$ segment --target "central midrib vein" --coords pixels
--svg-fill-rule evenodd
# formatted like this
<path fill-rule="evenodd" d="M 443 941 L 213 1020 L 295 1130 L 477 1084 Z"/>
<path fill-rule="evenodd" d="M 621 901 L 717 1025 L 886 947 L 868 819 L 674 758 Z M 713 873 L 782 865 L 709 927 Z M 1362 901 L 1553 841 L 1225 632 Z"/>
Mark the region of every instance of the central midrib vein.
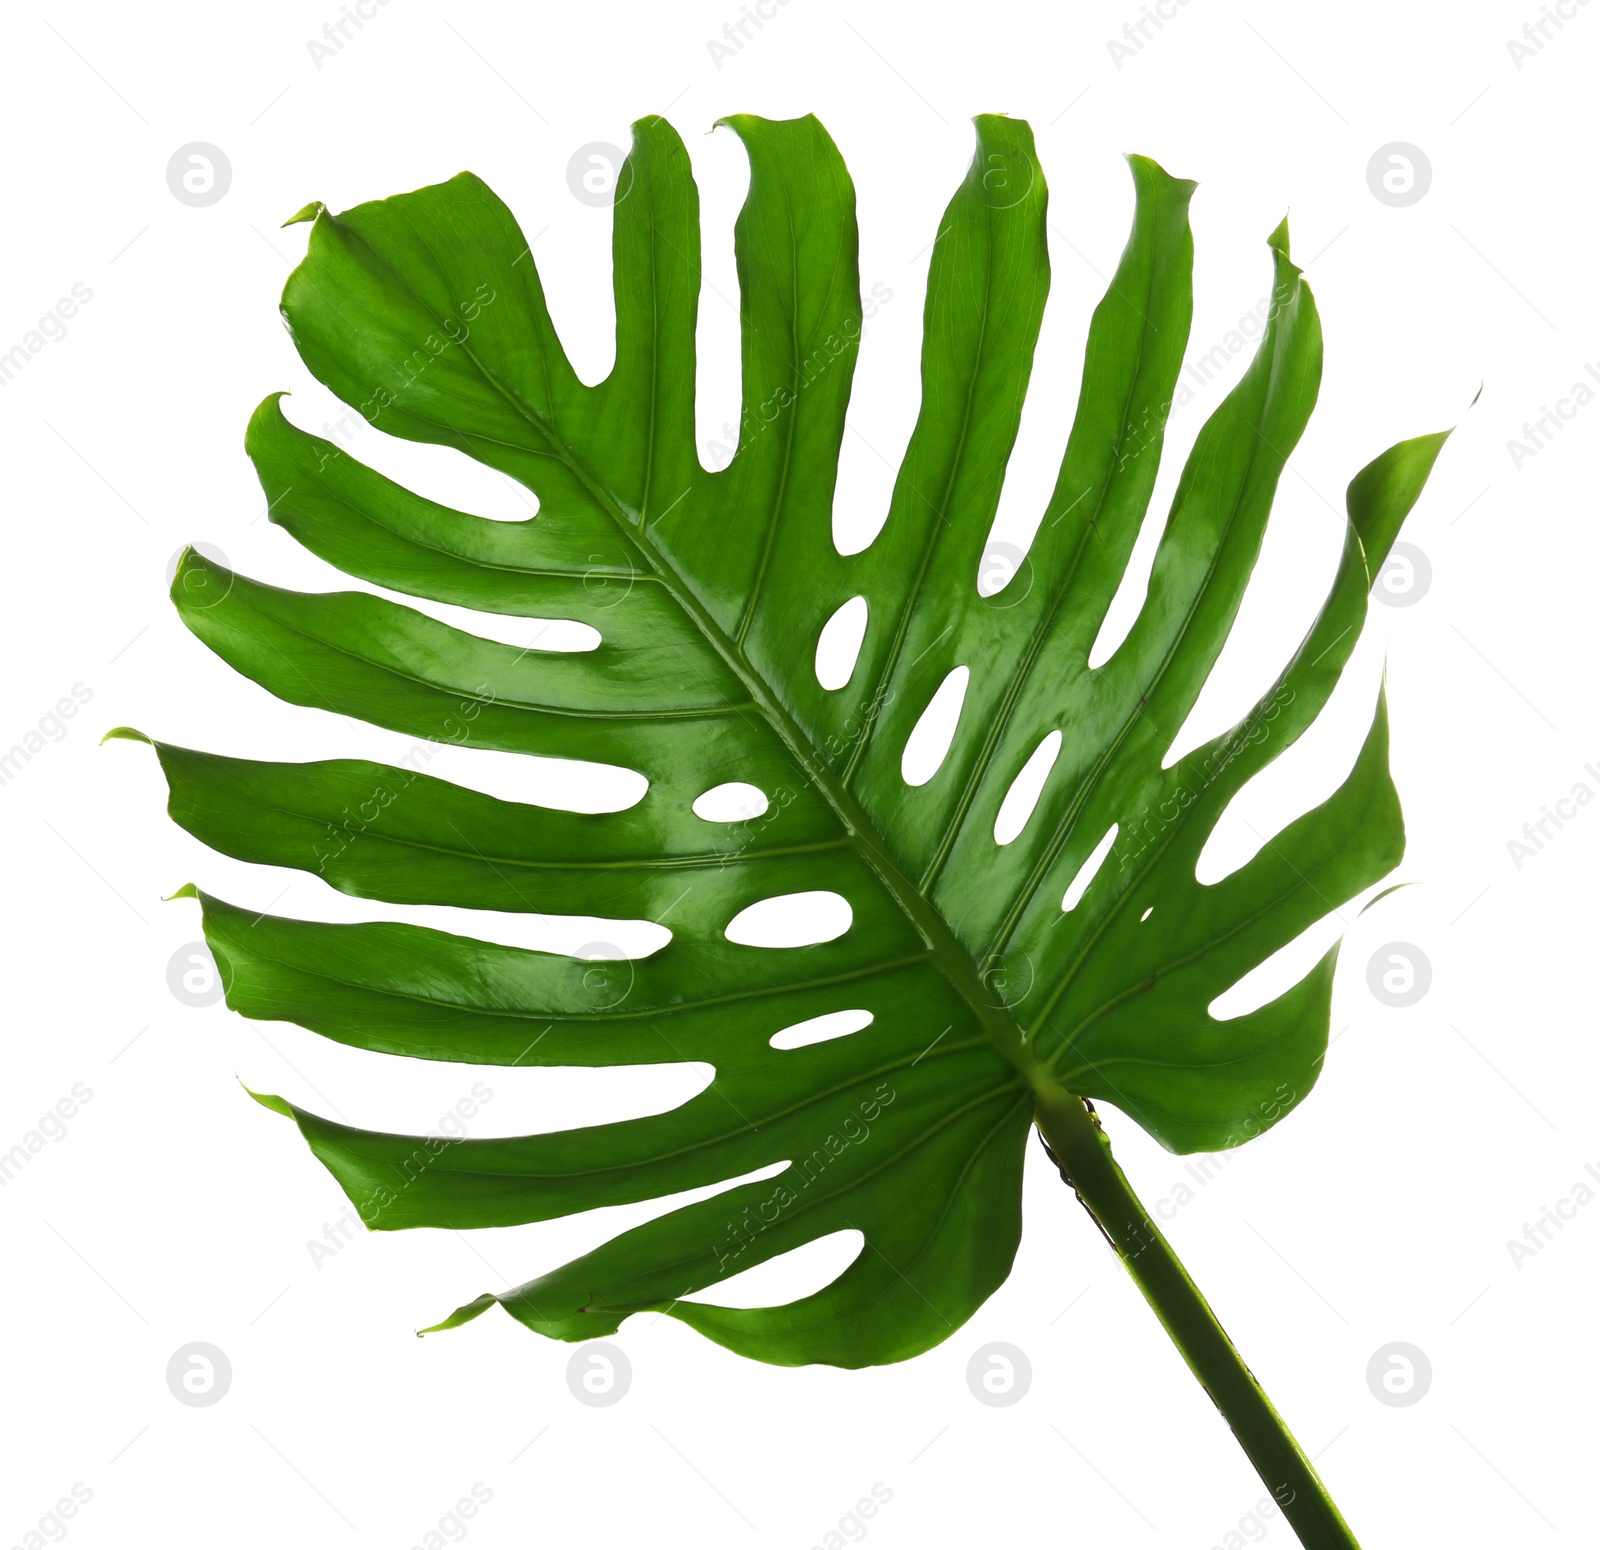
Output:
<path fill-rule="evenodd" d="M 689 587 L 660 556 L 641 529 L 631 522 L 609 491 L 582 465 L 554 430 L 484 372 L 485 377 L 524 416 L 608 516 L 654 578 L 659 581 L 681 607 L 731 672 L 743 682 L 757 707 L 835 813 L 867 865 L 873 870 L 929 945 L 940 968 L 976 1016 L 999 1053 L 1033 1090 L 1049 1080 L 1025 1043 L 1023 1030 L 1005 1008 L 991 1004 L 974 963 L 941 915 L 899 867 L 865 811 L 814 752 L 806 735 L 785 709 L 772 686 L 754 669 Z"/>
<path fill-rule="evenodd" d="M 1022 1028 L 1005 1008 L 991 1003 L 976 965 L 944 919 L 900 868 L 862 807 L 816 755 L 806 735 L 784 708 L 775 690 L 760 676 L 690 588 L 656 551 L 640 524 L 633 523 L 608 489 L 579 461 L 551 424 L 505 387 L 465 340 L 459 346 L 485 382 L 524 420 L 589 493 L 647 569 L 673 597 L 726 666 L 745 685 L 757 707 L 839 819 L 862 856 L 933 951 L 938 966 L 975 1015 L 998 1052 L 1033 1091 L 1059 1103 L 1065 1092 L 1034 1058 Z M 420 302 L 408 282 L 385 263 L 403 289 Z M 456 438 L 470 442 L 471 434 L 446 426 Z M 648 509 L 651 490 L 642 491 L 641 508 Z M 652 340 L 651 363 L 661 355 Z"/>

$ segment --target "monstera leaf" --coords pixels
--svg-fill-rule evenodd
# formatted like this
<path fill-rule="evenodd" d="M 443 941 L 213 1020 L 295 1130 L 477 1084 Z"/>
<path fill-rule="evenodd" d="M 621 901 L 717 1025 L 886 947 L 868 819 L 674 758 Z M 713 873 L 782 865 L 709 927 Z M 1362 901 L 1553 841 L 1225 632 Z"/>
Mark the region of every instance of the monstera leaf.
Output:
<path fill-rule="evenodd" d="M 819 123 L 734 117 L 752 178 L 736 231 L 742 322 L 742 421 L 731 465 L 707 472 L 693 444 L 699 211 L 684 145 L 662 119 L 639 123 L 614 204 L 615 366 L 598 385 L 581 382 L 563 353 L 528 245 L 507 207 L 473 175 L 336 214 L 310 205 L 309 251 L 284 290 L 283 315 L 312 374 L 389 435 L 456 448 L 536 493 L 537 517 L 491 522 L 414 495 L 263 402 L 246 434 L 276 524 L 355 579 L 441 604 L 591 624 L 602 639 L 592 652 L 518 651 L 369 591 L 300 594 L 234 575 L 191 550 L 171 587 L 184 622 L 231 666 L 286 701 L 374 723 L 419 741 L 404 764 L 254 762 L 156 743 L 176 822 L 228 856 L 309 871 L 343 892 L 383 902 L 670 921 L 671 944 L 641 961 L 603 965 L 397 924 L 336 925 L 261 915 L 197 893 L 232 1008 L 383 1054 L 514 1067 L 708 1062 L 716 1079 L 694 1100 L 658 1116 L 513 1139 L 442 1139 L 355 1130 L 273 1097 L 373 1228 L 508 1226 L 728 1184 L 523 1284 L 466 1302 L 441 1329 L 498 1304 L 531 1329 L 568 1341 L 606 1334 L 641 1309 L 667 1312 L 729 1348 L 772 1363 L 860 1365 L 911 1357 L 949 1336 L 1005 1278 L 1018 1243 L 1024 1147 L 1034 1122 L 1246 1440 L 1251 1423 L 1208 1364 L 1199 1293 L 1161 1285 L 1164 1246 L 1116 1170 L 1089 1100 L 1107 1100 L 1174 1151 L 1233 1147 L 1283 1118 L 1312 1088 L 1326 1047 L 1333 954 L 1276 1001 L 1223 1021 L 1207 1007 L 1249 970 L 1396 865 L 1404 844 L 1382 703 L 1344 784 L 1219 883 L 1197 882 L 1196 859 L 1229 799 L 1318 716 L 1355 645 L 1372 580 L 1445 439 L 1430 435 L 1387 450 L 1350 484 L 1346 544 L 1325 605 L 1253 711 L 1219 739 L 1165 762 L 1236 618 L 1282 471 L 1317 397 L 1322 348 L 1317 312 L 1280 227 L 1269 239 L 1274 303 L 1254 360 L 1199 434 L 1174 495 L 1137 622 L 1106 662 L 1087 664 L 1150 501 L 1191 317 L 1190 184 L 1135 156 L 1133 232 L 1090 329 L 1081 396 L 1054 491 L 1023 566 L 997 596 L 975 585 L 1019 421 L 1048 287 L 1045 183 L 1026 124 L 983 116 L 974 163 L 939 226 L 927 291 L 921 408 L 879 537 L 845 557 L 831 538 L 836 471 L 862 323 L 852 182 Z M 648 794 L 623 812 L 582 814 L 499 800 L 426 773 L 431 743 L 605 762 L 643 773 Z M 714 1307 L 693 1294 L 808 1241 L 849 1228 L 864 1236 L 858 1257 L 823 1290 L 777 1308 Z M 737 944 L 724 930 L 751 903 L 821 889 L 849 902 L 850 928 L 830 942 L 782 950 Z M 957 667 L 970 673 L 949 751 L 931 780 L 909 786 L 901 755 L 936 690 Z M 847 686 L 823 689 L 812 662 L 820 629 L 850 599 L 866 600 L 866 633 Z M 996 817 L 1019 772 L 1053 731 L 1060 750 L 1021 834 L 997 844 Z M 732 780 L 761 788 L 765 813 L 734 825 L 702 820 L 692 804 Z M 784 1029 L 841 1010 L 871 1014 L 859 1032 L 787 1049 Z"/>

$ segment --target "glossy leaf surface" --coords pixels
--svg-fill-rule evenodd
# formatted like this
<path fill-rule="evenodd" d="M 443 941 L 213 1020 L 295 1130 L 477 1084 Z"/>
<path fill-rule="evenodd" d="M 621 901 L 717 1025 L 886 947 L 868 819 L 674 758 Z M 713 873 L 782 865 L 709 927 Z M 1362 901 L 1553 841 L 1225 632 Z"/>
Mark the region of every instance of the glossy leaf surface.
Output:
<path fill-rule="evenodd" d="M 699 207 L 682 141 L 660 118 L 639 123 L 615 207 L 616 364 L 598 385 L 578 379 L 554 330 L 529 246 L 507 208 L 472 175 L 336 214 L 309 206 L 309 251 L 284 290 L 283 312 L 309 371 L 386 434 L 458 449 L 535 492 L 537 517 L 491 522 L 414 495 L 263 402 L 246 436 L 276 524 L 355 580 L 430 602 L 594 626 L 593 652 L 527 651 L 478 637 L 374 592 L 288 593 L 187 554 L 172 587 L 183 620 L 223 660 L 282 699 L 435 743 L 611 763 L 643 773 L 648 794 L 627 811 L 588 815 L 499 800 L 400 762 L 259 763 L 156 743 L 176 821 L 230 857 L 304 870 L 367 900 L 669 922 L 670 945 L 637 962 L 591 963 L 401 924 L 339 925 L 263 916 L 198 893 L 232 1008 L 382 1054 L 507 1066 L 709 1062 L 716 1080 L 670 1113 L 522 1138 L 441 1140 L 354 1130 L 274 1097 L 373 1228 L 505 1226 L 725 1185 L 520 1286 L 465 1303 L 448 1325 L 498 1302 L 530 1328 L 569 1341 L 610 1333 L 632 1311 L 662 1309 L 731 1348 L 771 1362 L 858 1365 L 910 1357 L 951 1334 L 1006 1277 L 1018 1242 L 1024 1144 L 1040 1097 L 1106 1100 L 1176 1151 L 1235 1146 L 1282 1117 L 1311 1089 L 1326 1046 L 1333 957 L 1258 1011 L 1218 1021 L 1208 1005 L 1281 946 L 1394 867 L 1404 844 L 1381 700 L 1354 768 L 1335 792 L 1217 884 L 1196 881 L 1196 859 L 1231 797 L 1317 718 L 1355 645 L 1372 580 L 1444 441 L 1432 435 L 1392 447 L 1354 479 L 1339 570 L 1298 651 L 1236 728 L 1163 768 L 1239 611 L 1281 475 L 1314 406 L 1323 349 L 1316 310 L 1281 227 L 1269 239 L 1275 301 L 1256 357 L 1199 434 L 1166 515 L 1146 598 L 1125 641 L 1093 671 L 1087 661 L 1148 511 L 1191 314 L 1190 184 L 1133 157 L 1134 229 L 1090 330 L 1081 395 L 1054 490 L 1024 565 L 994 597 L 975 586 L 1019 424 L 1048 285 L 1045 182 L 1026 124 L 984 116 L 972 167 L 937 228 L 926 301 L 921 406 L 879 538 L 849 558 L 831 540 L 836 477 L 862 317 L 852 183 L 819 123 L 738 117 L 752 182 L 736 231 L 742 323 L 742 420 L 732 464 L 707 472 L 693 444 Z M 849 1228 L 865 1236 L 856 1260 L 823 1290 L 778 1308 L 718 1308 L 693 1294 L 813 1239 Z M 849 902 L 849 930 L 812 946 L 763 949 L 728 940 L 728 922 L 759 901 L 822 889 Z M 955 736 L 931 780 L 906 784 L 904 747 L 934 693 L 958 667 L 969 671 Z M 867 600 L 866 633 L 849 683 L 824 690 L 813 667 L 821 627 L 852 597 Z M 1000 804 L 1043 738 L 1060 731 L 1060 748 L 1022 832 L 996 845 Z M 695 799 L 729 781 L 766 793 L 766 813 L 729 824 L 697 817 Z M 771 1042 L 795 1023 L 854 1008 L 872 1014 L 860 1031 L 793 1049 Z M 1062 900 L 1113 825 L 1117 838 L 1069 911 Z"/>

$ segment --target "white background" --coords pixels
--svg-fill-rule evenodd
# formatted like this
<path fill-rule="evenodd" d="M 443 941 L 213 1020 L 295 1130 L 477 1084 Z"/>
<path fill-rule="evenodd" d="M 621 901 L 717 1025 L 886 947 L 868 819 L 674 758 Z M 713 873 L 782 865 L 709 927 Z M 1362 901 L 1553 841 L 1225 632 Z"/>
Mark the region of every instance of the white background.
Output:
<path fill-rule="evenodd" d="M 1328 720 L 1229 819 L 1234 861 L 1343 776 L 1387 661 L 1410 888 L 1322 930 L 1346 933 L 1325 1079 L 1302 1109 L 1175 1206 L 1186 1165 L 1107 1112 L 1122 1160 L 1368 1546 L 1591 1544 L 1599 1202 L 1518 1266 L 1506 1246 L 1597 1164 L 1593 913 L 1600 805 L 1586 807 L 1518 867 L 1507 844 L 1600 764 L 1593 662 L 1597 406 L 1518 466 L 1507 445 L 1598 362 L 1592 179 L 1600 5 L 1584 8 L 1518 65 L 1508 49 L 1536 5 L 1301 7 L 1192 0 L 1119 61 L 1109 51 L 1137 4 L 932 8 L 790 0 L 729 59 L 710 52 L 736 4 L 543 7 L 391 0 L 319 66 L 308 47 L 339 7 L 303 0 L 269 7 L 52 5 L 8 10 L 1 126 L 9 176 L 0 352 L 81 282 L 93 298 L 0 389 L 8 504 L 3 747 L 24 739 L 77 684 L 93 696 L 0 791 L 10 882 L 2 1152 L 82 1082 L 93 1096 L 0 1190 L 6 1308 L 0 1545 L 37 1533 L 93 1545 L 415 1545 L 464 1532 L 472 1544 L 822 1545 L 829 1531 L 881 1545 L 1293 1543 L 1231 1437 L 1084 1215 L 1033 1149 L 1016 1271 L 967 1327 L 916 1362 L 857 1373 L 758 1366 L 648 1315 L 623 1327 L 634 1385 L 612 1408 L 581 1407 L 564 1381 L 570 1353 L 497 1314 L 421 1342 L 410 1333 L 485 1288 L 514 1285 L 649 1214 L 647 1207 L 505 1232 L 360 1235 L 317 1266 L 307 1248 L 346 1208 L 330 1176 L 233 1078 L 374 1128 L 428 1130 L 481 1077 L 494 1089 L 472 1133 L 513 1134 L 663 1108 L 695 1089 L 696 1073 L 487 1072 L 372 1057 L 174 998 L 166 965 L 199 931 L 195 905 L 158 899 L 191 878 L 236 902 L 334 920 L 379 917 L 303 875 L 247 868 L 206 852 L 168 822 L 149 750 L 96 739 L 122 722 L 172 741 L 258 757 L 398 756 L 404 740 L 280 704 L 223 667 L 177 624 L 162 573 L 182 543 L 204 538 L 249 575 L 318 588 L 336 578 L 268 524 L 240 436 L 263 394 L 291 388 L 290 416 L 317 429 L 339 412 L 298 363 L 274 310 L 306 232 L 278 224 L 311 198 L 338 208 L 475 169 L 519 212 L 578 368 L 592 381 L 609 360 L 609 216 L 569 192 L 568 161 L 588 142 L 626 145 L 631 118 L 665 110 L 690 144 L 707 220 L 699 417 L 706 441 L 738 413 L 731 225 L 747 174 L 721 113 L 819 114 L 859 188 L 863 283 L 892 291 L 865 340 L 839 515 L 845 533 L 871 530 L 914 415 L 922 285 L 938 217 L 971 155 L 971 113 L 1004 110 L 1032 121 L 1050 182 L 1054 290 L 1001 526 L 1023 536 L 1038 518 L 1071 414 L 1088 314 L 1121 250 L 1132 203 L 1123 150 L 1199 179 L 1193 360 L 1214 347 L 1269 288 L 1266 235 L 1288 207 L 1329 340 L 1321 407 L 1288 475 L 1242 623 L 1192 730 L 1219 731 L 1267 684 L 1331 577 L 1344 483 L 1391 440 L 1460 423 L 1405 536 L 1430 562 L 1432 585 L 1408 607 L 1379 607 Z M 437 495 L 511 515 L 515 497 L 456 458 L 367 435 L 360 453 Z M 1011 1408 L 978 1405 L 964 1382 L 971 1353 L 1001 1339 L 1029 1353 L 1033 1388 Z M 180 1406 L 164 1380 L 169 1356 L 197 1339 L 228 1353 L 233 1386 L 212 1408 Z M 223 148 L 233 177 L 220 202 L 190 209 L 167 190 L 168 157 L 191 140 Z M 1428 1354 L 1433 1385 L 1416 1405 L 1386 1407 L 1367 1388 L 1368 1359 L 1396 1340 Z M 1368 991 L 1367 962 L 1391 941 L 1420 947 L 1433 968 L 1428 994 L 1398 1010 Z M 1392 208 L 1369 190 L 1368 159 L 1394 140 L 1422 148 L 1433 171 L 1425 198 Z M 466 751 L 446 774 L 498 791 L 560 798 L 562 772 Z M 1158 513 L 1186 446 L 1245 358 L 1175 415 Z M 597 927 L 499 921 L 506 939 L 576 947 Z M 94 1495 L 68 1523 L 46 1517 L 77 1481 Z M 825 1276 L 828 1245 L 782 1283 L 800 1291 Z M 893 1497 L 869 1522 L 845 1516 L 880 1481 Z M 477 1482 L 493 1496 L 471 1521 L 446 1517 Z M 1285 985 L 1314 944 L 1267 975 Z"/>

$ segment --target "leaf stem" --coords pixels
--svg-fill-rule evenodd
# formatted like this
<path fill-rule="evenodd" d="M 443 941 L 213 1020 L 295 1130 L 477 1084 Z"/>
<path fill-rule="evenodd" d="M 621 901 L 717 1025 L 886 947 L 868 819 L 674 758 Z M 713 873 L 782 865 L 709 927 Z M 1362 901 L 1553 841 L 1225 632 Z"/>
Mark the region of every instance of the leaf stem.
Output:
<path fill-rule="evenodd" d="M 1058 1099 L 1039 1095 L 1034 1117 L 1053 1160 L 1110 1243 L 1195 1375 L 1218 1408 L 1306 1550 L 1359 1550 L 1359 1544 L 1300 1446 L 1234 1346 L 1180 1260 L 1151 1219 L 1112 1155 L 1109 1141 L 1091 1107 L 1065 1093 Z"/>

